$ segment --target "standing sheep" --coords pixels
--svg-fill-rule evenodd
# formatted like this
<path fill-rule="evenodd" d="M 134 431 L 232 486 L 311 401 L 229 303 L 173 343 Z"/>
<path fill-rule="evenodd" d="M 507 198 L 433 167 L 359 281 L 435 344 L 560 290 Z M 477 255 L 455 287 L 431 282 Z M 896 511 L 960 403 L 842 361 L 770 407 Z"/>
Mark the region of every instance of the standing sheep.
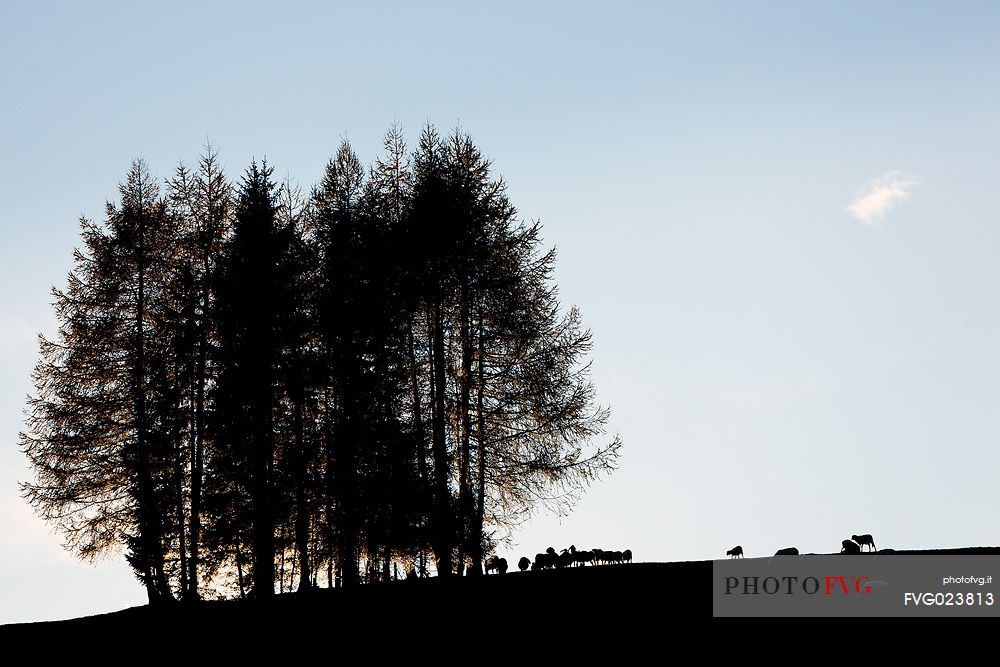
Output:
<path fill-rule="evenodd" d="M 570 551 L 574 559 L 574 563 L 583 566 L 588 562 L 593 563 L 594 559 L 594 555 L 592 551 L 578 551 L 571 544 Z"/>
<path fill-rule="evenodd" d="M 553 548 L 550 547 L 545 553 L 537 553 L 531 569 L 538 570 L 557 567 L 558 557 Z"/>
<path fill-rule="evenodd" d="M 852 540 L 857 543 L 860 547 L 869 546 L 871 551 L 876 551 L 875 544 L 873 538 L 871 534 L 865 534 L 863 535 L 852 535 Z"/>
<path fill-rule="evenodd" d="M 499 558 L 494 555 L 487 560 L 485 564 L 485 573 L 488 574 L 492 571 L 495 571 L 499 574 L 505 574 L 508 568 L 507 562 L 505 558 Z"/>
<path fill-rule="evenodd" d="M 519 570 L 523 572 L 527 570 L 531 565 L 531 561 L 526 557 L 522 556 L 518 562 Z"/>
<path fill-rule="evenodd" d="M 842 540 L 842 546 L 841 553 L 852 554 L 859 554 L 861 550 L 860 546 L 855 542 L 851 540 Z"/>
<path fill-rule="evenodd" d="M 742 546 L 738 545 L 726 552 L 726 555 L 733 558 L 743 557 L 743 550 Z"/>

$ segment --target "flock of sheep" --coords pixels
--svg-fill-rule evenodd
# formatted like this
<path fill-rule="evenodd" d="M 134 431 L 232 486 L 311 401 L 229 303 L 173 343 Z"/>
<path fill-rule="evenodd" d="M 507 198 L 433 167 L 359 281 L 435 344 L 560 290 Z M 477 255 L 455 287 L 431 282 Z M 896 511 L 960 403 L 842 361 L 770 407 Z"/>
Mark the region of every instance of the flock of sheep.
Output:
<path fill-rule="evenodd" d="M 840 553 L 853 554 L 858 554 L 862 552 L 867 545 L 872 552 L 876 551 L 874 540 L 871 534 L 865 534 L 863 535 L 852 535 L 851 540 L 842 540 L 842 548 Z M 738 545 L 725 553 L 731 558 L 738 558 L 744 555 L 742 546 Z M 794 547 L 787 548 L 778 550 L 775 554 L 776 556 L 789 555 L 799 555 L 798 549 Z"/>
<path fill-rule="evenodd" d="M 550 569 L 567 567 L 575 565 L 583 566 L 587 564 L 595 565 L 628 563 L 632 563 L 632 553 L 629 548 L 622 551 L 607 551 L 600 549 L 593 549 L 585 551 L 578 551 L 574 544 L 558 553 L 551 546 L 543 553 L 536 554 L 534 561 L 522 556 L 518 562 L 519 571 Z M 505 558 L 492 555 L 485 563 L 485 573 L 496 572 L 504 575 L 508 569 L 508 564 Z"/>
<path fill-rule="evenodd" d="M 572 545 L 558 553 L 550 546 L 545 552 L 536 554 L 534 561 L 522 556 L 518 562 L 519 571 L 561 568 L 575 565 L 632 563 L 632 553 L 629 548 L 622 551 L 608 551 L 597 549 L 579 551 Z M 860 554 L 867 545 L 872 552 L 876 551 L 875 543 L 872 534 L 852 535 L 850 540 L 843 540 L 841 553 L 850 554 Z M 485 570 L 487 574 L 494 572 L 504 575 L 508 570 L 508 564 L 505 558 L 492 555 L 485 561 Z M 738 545 L 726 552 L 726 555 L 732 558 L 739 558 L 745 556 L 742 546 Z M 775 556 L 792 555 L 799 555 L 798 549 L 794 547 L 777 550 Z"/>

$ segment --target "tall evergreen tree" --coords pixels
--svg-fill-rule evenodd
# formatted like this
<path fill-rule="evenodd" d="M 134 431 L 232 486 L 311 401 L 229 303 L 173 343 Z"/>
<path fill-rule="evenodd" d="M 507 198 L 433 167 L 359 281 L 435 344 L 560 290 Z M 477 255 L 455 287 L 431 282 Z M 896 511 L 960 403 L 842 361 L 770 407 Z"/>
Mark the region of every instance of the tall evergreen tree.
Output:
<path fill-rule="evenodd" d="M 183 374 L 184 433 L 188 444 L 184 457 L 188 464 L 187 475 L 177 474 L 187 480 L 181 491 L 188 499 L 188 541 L 190 545 L 183 594 L 186 599 L 199 598 L 202 519 L 202 493 L 208 432 L 208 414 L 211 409 L 209 397 L 215 373 L 213 365 L 217 356 L 216 298 L 214 282 L 225 241 L 232 226 L 232 190 L 219 164 L 217 152 L 209 143 L 200 159 L 197 170 L 193 172 L 181 164 L 168 184 L 170 210 L 179 227 L 180 238 L 173 256 L 177 327 L 182 333 L 175 348 Z"/>
<path fill-rule="evenodd" d="M 280 267 L 286 284 L 283 332 L 279 362 L 280 382 L 285 391 L 284 465 L 290 502 L 288 514 L 294 518 L 292 530 L 299 577 L 297 588 L 303 591 L 311 587 L 312 562 L 310 558 L 313 503 L 318 495 L 315 489 L 317 478 L 314 471 L 317 464 L 320 434 L 316 426 L 321 417 L 317 397 L 317 388 L 321 380 L 318 334 L 315 330 L 317 264 L 313 246 L 308 239 L 309 218 L 306 214 L 307 204 L 298 188 L 286 180 L 278 194 L 277 227 L 287 245 Z"/>
<path fill-rule="evenodd" d="M 336 559 L 343 585 L 350 587 L 358 583 L 361 533 L 361 475 L 359 471 L 361 442 L 364 433 L 361 415 L 366 407 L 362 374 L 363 317 L 366 304 L 361 293 L 362 251 L 359 235 L 360 199 L 364 184 L 364 168 L 346 140 L 340 147 L 335 158 L 328 163 L 323 180 L 313 196 L 313 204 L 320 271 L 319 316 L 328 390 L 326 421 L 327 448 L 331 473 L 328 477 L 332 506 Z"/>
<path fill-rule="evenodd" d="M 424 129 L 415 157 L 414 192 L 408 220 L 414 273 L 418 276 L 428 338 L 427 363 L 427 383 L 432 413 L 431 446 L 434 455 L 438 567 L 442 574 L 450 572 L 452 552 L 457 554 L 460 569 L 469 564 L 473 573 L 480 573 L 486 542 L 484 523 L 510 524 L 510 517 L 525 516 L 534 502 L 555 498 L 554 505 L 573 501 L 573 491 L 613 465 L 621 442 L 616 438 L 584 455 L 581 445 L 602 433 L 609 413 L 594 406 L 586 361 L 591 335 L 580 327 L 576 308 L 562 316 L 552 280 L 554 252 L 540 252 L 539 225 L 519 225 L 502 181 L 491 176 L 491 166 L 468 135 L 457 130 L 443 140 L 431 126 Z"/>
<path fill-rule="evenodd" d="M 420 308 L 427 345 L 427 387 L 430 410 L 430 443 L 432 470 L 433 507 L 431 525 L 431 538 L 438 574 L 446 577 L 453 573 L 457 531 L 453 507 L 452 455 L 450 451 L 447 425 L 446 394 L 448 386 L 446 347 L 447 310 L 453 281 L 449 249 L 452 239 L 445 224 L 449 210 L 444 149 L 441 138 L 433 126 L 427 125 L 422 132 L 413 159 L 413 192 L 407 218 L 408 245 L 411 249 L 408 271 L 419 285 Z"/>
<path fill-rule="evenodd" d="M 91 559 L 120 544 L 125 544 L 127 558 L 146 588 L 150 603 L 171 598 L 164 552 L 168 533 L 162 508 L 171 506 L 172 488 L 169 475 L 174 460 L 165 431 L 170 423 L 155 411 L 161 404 L 163 349 L 152 324 L 163 299 L 164 258 L 174 238 L 157 184 L 143 161 L 135 160 L 120 188 L 120 204 L 107 204 L 107 221 L 101 226 L 82 220 L 84 249 L 74 252 L 75 266 L 65 291 L 53 290 L 59 326 L 57 341 L 41 340 L 41 359 L 33 374 L 36 392 L 29 402 L 28 430 L 21 435 L 21 444 L 35 472 L 35 481 L 21 485 L 25 496 L 45 518 L 58 524 L 66 535 L 68 546 L 82 556 Z"/>
<path fill-rule="evenodd" d="M 275 531 L 277 518 L 276 461 L 279 454 L 276 424 L 287 389 L 282 384 L 282 365 L 289 341 L 289 322 L 293 320 L 296 308 L 290 264 L 293 231 L 277 224 L 278 203 L 270 166 L 253 163 L 244 176 L 236 201 L 233 232 L 221 264 L 218 291 L 218 324 L 221 350 L 216 403 L 217 420 L 215 434 L 219 492 L 226 494 L 244 494 L 249 500 L 253 590 L 257 599 L 273 596 L 275 578 Z M 232 499 L 222 507 L 232 507 L 238 500 Z"/>

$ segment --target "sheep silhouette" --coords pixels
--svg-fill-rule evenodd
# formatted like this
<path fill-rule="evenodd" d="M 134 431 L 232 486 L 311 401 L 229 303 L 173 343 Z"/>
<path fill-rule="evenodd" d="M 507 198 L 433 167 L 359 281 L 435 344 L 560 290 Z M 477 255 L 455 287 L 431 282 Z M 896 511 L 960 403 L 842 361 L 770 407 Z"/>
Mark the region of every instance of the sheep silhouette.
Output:
<path fill-rule="evenodd" d="M 486 560 L 485 567 L 485 571 L 488 575 L 491 571 L 495 571 L 499 574 L 505 574 L 508 569 L 508 564 L 505 558 L 499 558 L 495 555 Z"/>
<path fill-rule="evenodd" d="M 859 554 L 861 550 L 860 546 L 855 542 L 851 540 L 842 540 L 842 546 L 841 553 L 848 554 Z"/>
<path fill-rule="evenodd" d="M 558 567 L 559 557 L 553 547 L 549 547 L 545 553 L 537 553 L 531 569 L 536 570 L 550 568 Z"/>
<path fill-rule="evenodd" d="M 779 549 L 775 554 L 775 556 L 799 555 L 798 549 L 794 547 L 788 547 L 790 548 Z"/>
<path fill-rule="evenodd" d="M 623 553 L 622 558 L 623 562 L 631 563 L 633 555 L 631 549 L 626 549 Z"/>
<path fill-rule="evenodd" d="M 743 550 L 742 546 L 738 545 L 726 552 L 726 555 L 732 558 L 744 557 Z"/>
<path fill-rule="evenodd" d="M 852 540 L 857 543 L 860 547 L 869 546 L 871 551 L 876 551 L 874 540 L 871 534 L 865 534 L 863 535 L 852 535 Z"/>
<path fill-rule="evenodd" d="M 522 556 L 518 562 L 519 570 L 523 572 L 527 570 L 531 565 L 531 561 L 526 557 Z"/>
<path fill-rule="evenodd" d="M 575 545 L 571 545 L 568 552 L 572 555 L 573 563 L 582 566 L 589 562 L 593 563 L 594 559 L 594 553 L 591 551 L 580 551 L 576 550 Z"/>

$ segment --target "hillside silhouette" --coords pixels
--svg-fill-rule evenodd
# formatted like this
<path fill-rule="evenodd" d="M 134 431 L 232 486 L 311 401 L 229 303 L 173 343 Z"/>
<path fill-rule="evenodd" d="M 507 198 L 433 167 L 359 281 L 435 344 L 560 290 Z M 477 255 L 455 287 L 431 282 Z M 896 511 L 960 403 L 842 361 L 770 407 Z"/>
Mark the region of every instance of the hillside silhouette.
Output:
<path fill-rule="evenodd" d="M 73 641 L 90 637 L 150 635 L 187 636 L 210 629 L 213 636 L 223 637 L 264 632 L 276 637 L 322 634 L 333 631 L 366 637 L 403 628 L 418 635 L 445 618 L 457 634 L 468 631 L 470 639 L 481 633 L 511 632 L 515 636 L 540 635 L 543 641 L 554 641 L 564 633 L 576 633 L 589 624 L 604 636 L 654 637 L 658 633 L 692 624 L 716 623 L 729 626 L 745 622 L 770 622 L 766 619 L 712 619 L 712 560 L 576 567 L 475 577 L 436 577 L 377 583 L 354 588 L 316 589 L 279 595 L 268 601 L 244 599 L 139 606 L 110 613 L 65 620 L 0 626 L 0 640 L 7 642 L 43 642 L 52 637 Z M 890 550 L 867 555 L 1000 555 L 1000 546 L 945 549 Z M 894 619 L 800 619 L 793 622 L 823 621 L 837 623 L 890 621 Z"/>

